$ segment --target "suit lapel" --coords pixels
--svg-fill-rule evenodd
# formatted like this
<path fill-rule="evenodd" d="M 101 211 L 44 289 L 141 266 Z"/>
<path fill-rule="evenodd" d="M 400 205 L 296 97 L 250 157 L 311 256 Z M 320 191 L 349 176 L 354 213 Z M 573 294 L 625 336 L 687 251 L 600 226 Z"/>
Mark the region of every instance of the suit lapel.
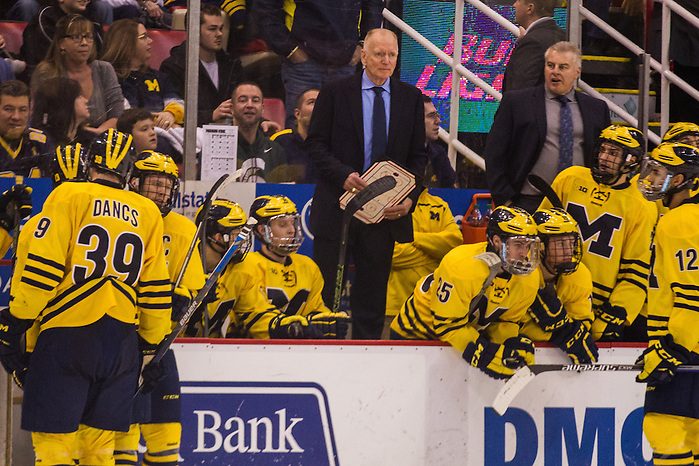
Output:
<path fill-rule="evenodd" d="M 539 141 L 543 142 L 546 138 L 547 128 L 546 111 L 545 107 L 546 103 L 546 96 L 543 84 L 542 86 L 535 87 L 532 94 L 532 103 L 536 116 L 536 120 L 538 124 L 539 134 Z"/>
<path fill-rule="evenodd" d="M 362 73 L 358 73 L 352 81 L 350 88 L 348 88 L 351 119 L 355 127 L 356 134 L 358 135 L 360 146 L 362 149 L 361 157 L 364 157 L 363 151 L 364 143 L 363 121 L 362 100 L 362 92 L 361 85 Z"/>
<path fill-rule="evenodd" d="M 397 132 L 400 126 L 402 126 L 399 121 L 400 117 L 400 112 L 398 108 L 400 98 L 398 88 L 395 84 L 394 78 L 390 77 L 390 89 L 391 93 L 390 98 L 389 126 L 388 130 L 387 149 L 387 153 L 394 144 Z"/>

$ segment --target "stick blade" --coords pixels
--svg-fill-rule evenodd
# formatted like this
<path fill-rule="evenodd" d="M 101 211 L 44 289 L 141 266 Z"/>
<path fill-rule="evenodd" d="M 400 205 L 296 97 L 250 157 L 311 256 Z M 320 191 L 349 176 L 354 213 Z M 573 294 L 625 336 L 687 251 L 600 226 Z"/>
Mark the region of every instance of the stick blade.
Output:
<path fill-rule="evenodd" d="M 516 371 L 514 375 L 508 380 L 499 392 L 492 403 L 492 407 L 498 415 L 502 416 L 507 410 L 514 399 L 526 386 L 530 381 L 534 379 L 536 375 L 526 365 Z"/>
<path fill-rule="evenodd" d="M 386 175 L 372 182 L 363 189 L 347 203 L 345 210 L 346 215 L 352 215 L 355 213 L 371 200 L 393 189 L 398 184 L 394 176 Z"/>

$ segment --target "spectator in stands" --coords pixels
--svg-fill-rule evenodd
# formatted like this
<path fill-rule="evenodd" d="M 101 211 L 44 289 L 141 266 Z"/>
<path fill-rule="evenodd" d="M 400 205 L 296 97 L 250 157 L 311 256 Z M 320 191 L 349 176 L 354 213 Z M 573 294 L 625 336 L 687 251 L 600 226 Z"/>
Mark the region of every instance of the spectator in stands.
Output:
<path fill-rule="evenodd" d="M 156 150 L 158 143 L 158 138 L 155 129 L 154 117 L 147 109 L 141 108 L 132 108 L 127 110 L 121 115 L 117 121 L 117 130 L 126 134 L 131 134 L 133 138 L 132 143 L 136 153 L 139 154 L 146 150 Z"/>
<path fill-rule="evenodd" d="M 221 122 L 233 117 L 232 106 L 230 98 L 234 87 L 242 80 L 243 70 L 239 60 L 232 57 L 222 49 L 223 23 L 222 10 L 214 5 L 201 4 L 200 28 L 198 104 L 197 126 L 201 126 L 213 122 Z M 173 47 L 168 58 L 163 61 L 160 70 L 168 75 L 180 98 L 184 98 L 185 85 L 186 41 L 180 45 Z"/>
<path fill-rule="evenodd" d="M 448 157 L 445 149 L 438 143 L 441 120 L 440 116 L 430 97 L 423 95 L 425 118 L 425 126 L 426 136 L 425 143 L 428 156 L 428 160 L 424 182 L 423 184 L 428 187 L 452 188 L 456 187 L 457 177 L 456 173 Z"/>
<path fill-rule="evenodd" d="M 407 299 L 413 291 L 419 279 L 431 273 L 435 270 L 446 253 L 462 243 L 463 238 L 447 203 L 439 197 L 431 194 L 425 188 L 421 193 L 412 216 L 414 241 L 410 243 L 396 243 L 394 247 L 391 269 L 388 285 L 386 303 L 386 316 L 392 319 L 396 316 Z"/>
<path fill-rule="evenodd" d="M 594 146 L 601 131 L 610 125 L 610 114 L 606 103 L 575 90 L 575 83 L 581 72 L 581 55 L 578 47 L 568 42 L 558 42 L 548 49 L 545 56 L 545 85 L 505 93 L 495 116 L 485 146 L 486 176 L 495 205 L 515 205 L 533 213 L 542 201 L 543 195 L 527 181 L 528 174 L 536 174 L 551 184 L 557 174 L 571 165 L 591 166 Z"/>
<path fill-rule="evenodd" d="M 247 4 L 251 4 L 251 1 L 241 0 L 202 0 L 201 5 L 210 4 L 220 8 L 228 15 L 229 23 L 229 37 L 228 46 L 223 49 L 231 50 L 231 45 L 236 44 L 242 39 L 247 17 Z M 187 8 L 187 0 L 164 0 L 164 7 L 169 10 L 176 8 Z"/>
<path fill-rule="evenodd" d="M 47 136 L 47 146 L 51 154 L 58 145 L 72 145 L 79 142 L 86 148 L 90 146 L 94 137 L 93 133 L 84 129 L 83 125 L 89 117 L 88 100 L 83 96 L 80 84 L 75 80 L 64 77 L 58 77 L 43 81 L 34 93 L 34 102 L 32 108 L 31 122 L 34 127 L 42 131 Z"/>
<path fill-rule="evenodd" d="M 554 8 L 557 0 L 516 0 L 514 4 L 516 21 L 520 26 L 521 33 L 513 50 L 505 70 L 502 92 L 538 86 L 544 83 L 544 54 L 549 47 L 557 42 L 565 40 L 565 32 L 553 21 Z"/>
<path fill-rule="evenodd" d="M 263 97 L 261 89 L 255 82 L 244 82 L 236 86 L 232 95 L 234 124 L 238 125 L 238 148 L 237 153 L 238 169 L 242 171 L 239 177 L 239 181 L 254 182 L 279 182 L 290 181 L 289 169 L 284 149 L 277 143 L 266 137 L 261 127 L 263 104 Z"/>
<path fill-rule="evenodd" d="M 317 89 L 310 89 L 297 96 L 294 114 L 296 121 L 295 129 L 288 129 L 278 132 L 269 139 L 281 145 L 285 152 L 289 166 L 291 179 L 297 183 L 315 184 L 318 178 L 318 172 L 316 167 L 310 160 L 304 145 L 305 140 L 307 136 L 311 117 L 319 90 Z"/>
<path fill-rule="evenodd" d="M 117 21 L 111 25 L 105 37 L 104 51 L 102 55 L 103 60 L 112 64 L 119 80 L 123 95 L 131 107 L 144 107 L 151 111 L 156 117 L 155 122 L 156 126 L 166 130 L 175 125 L 183 125 L 184 111 L 183 103 L 170 83 L 169 78 L 163 73 L 148 66 L 148 61 L 151 55 L 151 47 L 152 41 L 145 26 L 132 19 L 124 19 Z"/>
<path fill-rule="evenodd" d="M 114 20 L 129 19 L 135 19 L 149 28 L 161 28 L 170 29 L 172 22 L 172 15 L 163 9 L 163 0 L 102 0 L 109 4 L 113 9 Z"/>
<path fill-rule="evenodd" d="M 84 0 L 51 0 L 51 4 L 43 9 L 31 18 L 23 32 L 23 38 L 20 55 L 27 64 L 27 70 L 24 77 L 26 82 L 30 81 L 32 74 L 39 63 L 46 58 L 47 53 L 54 38 L 58 21 L 65 16 L 78 14 L 84 16 L 94 23 L 93 32 L 96 32 L 95 41 L 95 46 L 98 51 L 101 45 L 102 25 L 110 23 L 103 23 L 97 16 L 87 9 L 88 3 Z M 98 4 L 107 5 L 101 1 L 97 1 Z"/>
<path fill-rule="evenodd" d="M 50 176 L 49 166 L 51 157 L 44 157 L 47 152 L 45 135 L 39 131 L 27 127 L 30 107 L 29 92 L 28 86 L 21 81 L 11 80 L 0 84 L 0 173 L 12 173 L 23 176 L 38 175 L 37 171 L 41 169 L 43 175 Z"/>
<path fill-rule="evenodd" d="M 77 80 L 81 86 L 83 95 L 89 96 L 88 106 L 90 110 L 90 117 L 85 128 L 97 134 L 116 126 L 116 119 L 124 112 L 124 101 L 117 77 L 111 64 L 95 59 L 97 54 L 94 44 L 95 37 L 93 23 L 80 15 L 72 14 L 60 19 L 56 25 L 56 34 L 44 60 L 39 64 L 32 78 L 32 89 L 36 89 L 46 79 L 64 76 Z"/>
<path fill-rule="evenodd" d="M 17 0 L 4 16 L 5 20 L 17 21 L 29 23 L 42 9 L 49 2 L 38 0 Z M 106 1 L 96 0 L 81 1 L 76 7 L 82 10 L 86 16 L 93 18 L 98 22 L 105 25 L 110 25 L 113 19 L 111 6 Z M 55 4 L 69 3 L 74 4 L 79 3 L 68 0 L 58 0 Z"/>
<path fill-rule="evenodd" d="M 273 51 L 282 57 L 282 78 L 286 94 L 286 128 L 294 128 L 294 105 L 299 94 L 310 88 L 321 88 L 326 81 L 353 75 L 360 60 L 361 42 L 368 30 L 380 27 L 382 19 L 383 0 L 376 0 L 320 2 L 271 0 L 256 0 L 254 7 L 258 14 L 259 24 L 264 25 L 262 29 L 264 39 Z"/>

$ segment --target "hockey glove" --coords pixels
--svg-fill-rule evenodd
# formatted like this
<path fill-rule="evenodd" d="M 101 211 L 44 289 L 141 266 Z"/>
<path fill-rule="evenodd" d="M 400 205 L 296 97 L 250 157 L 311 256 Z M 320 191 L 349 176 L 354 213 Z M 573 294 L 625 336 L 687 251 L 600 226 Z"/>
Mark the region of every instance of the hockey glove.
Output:
<path fill-rule="evenodd" d="M 574 364 L 588 364 L 597 362 L 598 358 L 598 349 L 590 332 L 586 326 L 581 322 L 577 321 L 573 321 L 560 328 L 553 331 L 549 341 L 567 353 Z"/>
<path fill-rule="evenodd" d="M 529 308 L 529 313 L 537 324 L 546 332 L 551 332 L 564 326 L 572 323 L 556 293 L 544 288 L 539 290 L 536 298 Z"/>
<path fill-rule="evenodd" d="M 32 214 L 32 201 L 31 196 L 32 188 L 22 184 L 17 184 L 0 195 L 0 227 L 9 232 L 13 230 L 16 225 L 16 217 L 15 212 L 19 212 L 19 220 L 24 219 Z"/>
<path fill-rule="evenodd" d="M 622 340 L 624 324 L 627 316 L 627 310 L 620 306 L 613 306 L 607 300 L 599 308 L 595 309 L 596 320 L 593 324 L 593 327 L 599 329 L 596 333 L 600 333 L 596 341 L 609 342 Z"/>
<path fill-rule="evenodd" d="M 307 316 L 308 326 L 305 330 L 306 337 L 316 339 L 345 339 L 347 332 L 349 323 L 351 320 L 347 314 L 343 312 L 334 313 L 332 312 L 318 312 Z"/>
<path fill-rule="evenodd" d="M 305 331 L 308 326 L 308 322 L 306 318 L 298 315 L 288 316 L 284 314 L 279 314 L 270 322 L 269 329 L 269 334 L 271 339 L 299 339 L 306 338 Z"/>
<path fill-rule="evenodd" d="M 28 320 L 18 319 L 10 313 L 9 308 L 5 308 L 0 311 L 0 362 L 7 372 L 17 379 L 17 375 L 27 369 L 28 357 L 23 350 L 22 345 L 22 338 L 24 334 L 33 324 L 33 320 Z"/>
<path fill-rule="evenodd" d="M 174 322 L 178 322 L 182 316 L 186 313 L 193 298 L 192 294 L 189 289 L 181 286 L 172 290 L 172 309 L 171 320 Z"/>
<path fill-rule="evenodd" d="M 674 375 L 676 368 L 680 365 L 688 362 L 690 355 L 690 351 L 674 342 L 672 335 L 668 334 L 657 340 L 652 341 L 649 346 L 636 361 L 636 364 L 643 364 L 642 372 L 636 377 L 636 381 L 640 383 L 646 383 L 650 386 L 662 385 L 670 382 Z"/>
<path fill-rule="evenodd" d="M 488 375 L 496 379 L 508 378 L 512 376 L 517 368 L 524 364 L 530 364 L 534 362 L 534 348 L 530 339 L 522 336 L 507 339 L 504 344 L 500 345 L 489 341 L 483 337 L 479 337 L 476 341 L 468 344 L 462 356 L 469 364 L 480 369 Z"/>
<path fill-rule="evenodd" d="M 153 362 L 152 360 L 157 350 L 158 346 L 147 342 L 139 336 L 139 346 L 142 356 L 142 363 L 139 384 L 142 386 L 141 393 L 146 394 L 152 392 L 157 386 L 167 375 L 167 368 L 163 363 L 162 359 L 157 362 Z"/>

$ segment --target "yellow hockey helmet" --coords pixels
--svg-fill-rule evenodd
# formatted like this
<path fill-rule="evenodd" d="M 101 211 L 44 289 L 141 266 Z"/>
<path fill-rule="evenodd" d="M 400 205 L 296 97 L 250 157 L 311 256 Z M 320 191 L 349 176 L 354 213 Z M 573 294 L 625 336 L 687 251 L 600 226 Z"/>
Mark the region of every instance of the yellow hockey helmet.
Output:
<path fill-rule="evenodd" d="M 155 202 L 158 206 L 163 216 L 167 215 L 171 210 L 179 193 L 180 183 L 178 176 L 178 168 L 174 161 L 170 156 L 150 150 L 146 150 L 139 154 L 133 168 L 130 181 L 130 185 L 141 194 Z M 171 184 L 169 189 L 163 186 L 155 186 L 145 182 L 149 176 L 163 176 L 170 180 Z"/>
<path fill-rule="evenodd" d="M 684 142 L 683 139 L 689 136 L 693 136 L 699 139 L 699 125 L 689 122 L 677 122 L 667 131 L 663 137 L 663 142 Z"/>
<path fill-rule="evenodd" d="M 132 144 L 132 136 L 110 128 L 99 135 L 93 142 L 90 147 L 87 159 L 88 175 L 90 168 L 95 168 L 100 171 L 114 174 L 118 176 L 122 188 L 125 187 L 127 181 L 133 165 L 134 151 Z"/>
<path fill-rule="evenodd" d="M 79 142 L 74 145 L 69 145 L 57 147 L 52 161 L 51 168 L 53 183 L 55 187 L 66 181 L 86 181 L 86 151 Z"/>

